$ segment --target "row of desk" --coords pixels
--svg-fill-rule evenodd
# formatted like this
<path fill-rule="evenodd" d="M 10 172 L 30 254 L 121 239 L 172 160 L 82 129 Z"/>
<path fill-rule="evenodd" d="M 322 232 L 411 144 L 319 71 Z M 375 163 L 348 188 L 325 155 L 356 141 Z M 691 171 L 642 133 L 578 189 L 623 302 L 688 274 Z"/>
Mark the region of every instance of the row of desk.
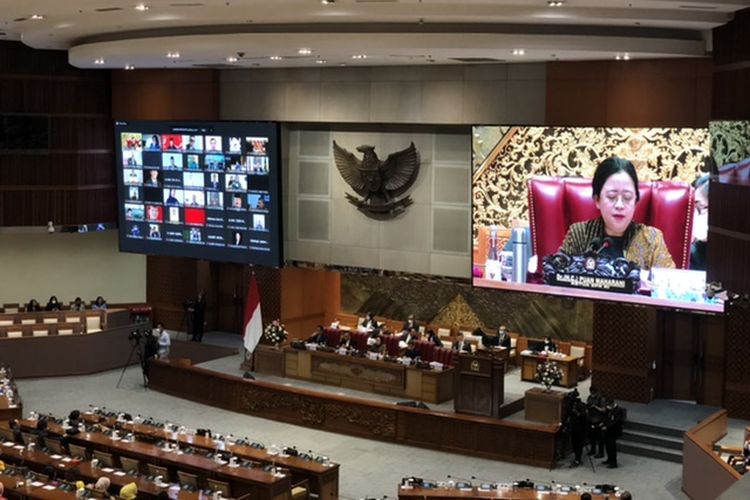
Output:
<path fill-rule="evenodd" d="M 495 489 L 483 489 L 475 486 L 466 488 L 446 487 L 426 488 L 422 487 L 400 486 L 398 492 L 398 498 L 403 500 L 420 499 L 451 499 L 455 498 L 472 499 L 530 500 L 580 500 L 581 491 L 566 492 L 558 490 L 539 491 L 532 488 L 516 489 L 509 485 Z M 614 494 L 591 493 L 591 499 L 596 500 L 606 500 L 615 496 Z"/>
<path fill-rule="evenodd" d="M 6 421 L 10 419 L 21 419 L 23 407 L 21 399 L 14 381 L 11 369 L 6 366 L 0 366 L 0 421 Z"/>
<path fill-rule="evenodd" d="M 154 444 L 137 441 L 131 442 L 113 438 L 101 432 L 81 432 L 65 437 L 71 443 L 118 456 L 122 456 L 165 467 L 173 471 L 178 470 L 200 476 L 213 478 L 230 484 L 234 496 L 250 494 L 252 498 L 275 500 L 290 499 L 291 491 L 291 479 L 289 475 L 274 474 L 261 468 L 240 466 L 233 467 L 225 463 L 220 463 L 204 455 L 184 453 L 180 450 L 166 450 Z M 60 435 L 65 433 L 60 425 L 50 423 L 48 429 L 50 433 Z M 37 421 L 21 420 L 22 429 L 29 430 L 35 428 Z M 19 454 L 19 458 L 25 459 L 25 451 L 14 448 Z M 67 457 L 61 457 L 60 460 L 65 460 L 72 461 Z M 4 447 L 4 453 L 10 451 Z"/>
<path fill-rule="evenodd" d="M 306 481 L 311 492 L 318 494 L 322 498 L 334 498 L 338 495 L 339 465 L 328 461 L 322 463 L 295 456 L 275 455 L 266 450 L 247 445 L 218 443 L 211 438 L 190 433 L 175 433 L 150 425 L 130 423 L 121 423 L 122 430 L 150 440 L 165 440 L 187 447 L 208 451 L 215 451 L 219 449 L 251 462 L 269 464 L 288 470 L 291 476 L 285 481 L 289 486 Z M 223 480 L 227 480 L 230 484 L 247 482 L 253 484 L 255 488 L 267 489 L 279 482 L 273 475 L 259 468 L 221 466 L 211 459 L 199 454 L 176 453 L 145 442 L 126 442 L 119 439 L 114 439 L 101 432 L 82 432 L 67 438 L 73 443 L 97 450 L 125 456 L 186 471 L 206 472 Z M 109 427 L 114 425 L 114 419 L 91 414 L 84 414 L 84 420 L 90 423 L 96 422 Z M 62 435 L 64 432 L 61 425 L 50 423 L 48 429 L 52 434 Z M 34 428 L 35 421 L 21 421 L 22 427 L 28 429 Z"/>

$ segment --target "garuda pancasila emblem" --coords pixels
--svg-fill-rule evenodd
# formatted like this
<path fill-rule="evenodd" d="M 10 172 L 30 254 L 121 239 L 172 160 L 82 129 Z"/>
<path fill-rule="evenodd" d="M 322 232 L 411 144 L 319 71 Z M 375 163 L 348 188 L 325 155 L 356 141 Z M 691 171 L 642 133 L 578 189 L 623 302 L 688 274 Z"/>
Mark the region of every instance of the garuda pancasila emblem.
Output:
<path fill-rule="evenodd" d="M 349 193 L 345 193 L 347 200 L 367 216 L 379 220 L 394 218 L 413 203 L 409 195 L 398 200 L 414 183 L 419 173 L 420 158 L 413 142 L 404 150 L 390 154 L 384 162 L 379 159 L 372 146 L 362 145 L 356 148 L 363 156 L 362 161 L 333 141 L 335 163 L 343 178 L 352 189 L 364 199 L 360 199 Z"/>

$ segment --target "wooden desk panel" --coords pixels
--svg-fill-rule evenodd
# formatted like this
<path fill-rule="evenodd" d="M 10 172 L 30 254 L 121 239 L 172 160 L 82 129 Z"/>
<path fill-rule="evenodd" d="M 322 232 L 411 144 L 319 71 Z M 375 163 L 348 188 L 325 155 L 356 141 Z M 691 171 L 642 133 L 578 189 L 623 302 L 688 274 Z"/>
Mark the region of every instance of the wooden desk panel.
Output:
<path fill-rule="evenodd" d="M 557 363 L 562 373 L 562 378 L 556 385 L 569 388 L 577 386 L 578 377 L 578 363 L 579 357 L 569 356 L 565 356 L 564 358 L 539 356 L 535 354 L 528 354 L 521 353 L 522 366 L 521 371 L 521 380 L 526 381 L 537 382 L 537 366 L 542 363 L 549 360 Z"/>
<path fill-rule="evenodd" d="M 341 434 L 428 448 L 486 458 L 549 468 L 555 465 L 556 438 L 560 426 L 477 417 L 417 409 L 358 398 L 339 396 L 321 392 L 228 375 L 201 368 L 156 361 L 151 368 L 151 389 L 213 406 L 273 420 Z"/>
<path fill-rule="evenodd" d="M 434 403 L 441 403 L 453 398 L 454 382 L 454 369 L 450 368 L 440 371 L 429 370 L 405 366 L 400 364 L 322 351 L 305 351 L 289 348 L 285 351 L 285 373 L 287 377 L 309 380 L 323 384 L 349 388 L 369 392 L 413 399 Z"/>
<path fill-rule="evenodd" d="M 455 488 L 426 488 L 414 487 L 412 488 L 400 486 L 398 492 L 398 499 L 451 499 L 455 498 L 478 499 L 523 500 L 539 499 L 541 498 L 549 500 L 578 500 L 581 493 L 540 492 L 530 489 L 523 489 L 515 490 L 511 488 L 506 489 L 488 490 L 481 490 L 475 486 L 470 489 L 462 490 Z M 593 500 L 605 500 L 615 495 L 591 494 Z"/>

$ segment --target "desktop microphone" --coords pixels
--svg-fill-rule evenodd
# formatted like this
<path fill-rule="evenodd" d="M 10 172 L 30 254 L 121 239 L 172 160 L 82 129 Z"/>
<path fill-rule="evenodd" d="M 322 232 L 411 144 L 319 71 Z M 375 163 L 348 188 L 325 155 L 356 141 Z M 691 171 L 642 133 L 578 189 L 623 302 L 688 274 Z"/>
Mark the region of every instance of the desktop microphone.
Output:
<path fill-rule="evenodd" d="M 602 241 L 600 246 L 598 250 L 595 253 L 596 256 L 599 256 L 600 253 L 605 250 L 612 247 L 614 245 L 614 241 L 609 237 L 605 237 Z"/>
<path fill-rule="evenodd" d="M 590 242 L 584 254 L 589 254 L 593 253 L 595 256 L 598 252 L 597 251 L 602 245 L 602 239 L 597 237 L 594 237 Z"/>

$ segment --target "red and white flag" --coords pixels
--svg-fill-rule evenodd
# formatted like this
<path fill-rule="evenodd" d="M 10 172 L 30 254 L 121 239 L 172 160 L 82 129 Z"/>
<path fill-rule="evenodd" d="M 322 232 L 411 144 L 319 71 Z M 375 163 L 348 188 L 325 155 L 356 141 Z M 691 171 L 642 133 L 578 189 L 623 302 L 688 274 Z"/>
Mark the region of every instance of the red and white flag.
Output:
<path fill-rule="evenodd" d="M 263 331 L 260 302 L 260 298 L 255 277 L 252 274 L 248 290 L 246 306 L 244 317 L 244 346 L 249 352 L 253 352 L 261 338 Z"/>

